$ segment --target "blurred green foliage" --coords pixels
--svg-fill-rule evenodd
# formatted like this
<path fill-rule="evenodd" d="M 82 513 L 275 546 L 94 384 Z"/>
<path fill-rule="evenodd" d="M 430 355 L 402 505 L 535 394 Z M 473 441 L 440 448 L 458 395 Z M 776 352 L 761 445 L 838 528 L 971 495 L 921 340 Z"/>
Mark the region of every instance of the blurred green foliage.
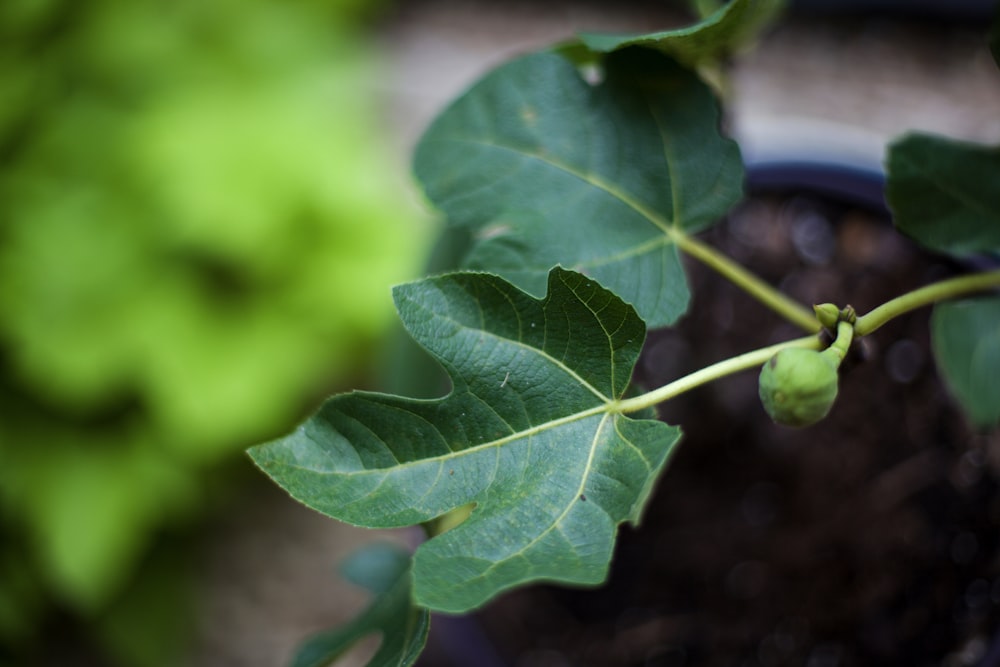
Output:
<path fill-rule="evenodd" d="M 106 620 L 107 608 L 118 603 L 158 530 L 197 517 L 216 480 L 218 466 L 241 456 L 242 448 L 288 429 L 339 378 L 356 371 L 393 317 L 388 286 L 413 274 L 425 247 L 423 228 L 395 176 L 372 83 L 380 75 L 364 28 L 365 0 L 87 0 L 3 0 L 0 4 L 0 647 L 37 642 L 37 626 L 52 604 L 101 620 L 104 637 L 134 664 L 157 664 Z M 133 601 L 128 622 L 139 626 Z"/>

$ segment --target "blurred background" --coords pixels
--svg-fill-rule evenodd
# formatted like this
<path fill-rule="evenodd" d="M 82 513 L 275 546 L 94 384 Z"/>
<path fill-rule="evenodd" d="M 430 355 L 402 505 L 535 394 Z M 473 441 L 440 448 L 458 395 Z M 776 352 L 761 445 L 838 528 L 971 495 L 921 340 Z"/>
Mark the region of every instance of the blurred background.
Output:
<path fill-rule="evenodd" d="M 201 617 L 198 575 L 206 561 L 206 540 L 218 534 L 214 520 L 246 516 L 253 532 L 259 519 L 249 489 L 262 481 L 241 453 L 246 447 L 286 432 L 330 392 L 371 382 L 371 363 L 394 316 L 389 286 L 417 274 L 430 229 L 410 192 L 403 162 L 389 138 L 387 108 L 375 83 L 384 78 L 384 60 L 370 34 L 383 6 L 364 0 L 182 0 L 167 3 L 140 1 L 5 0 L 0 5 L 0 663 L 18 665 L 185 665 Z"/>
<path fill-rule="evenodd" d="M 436 228 L 407 172 L 410 149 L 432 116 L 491 66 L 581 30 L 646 32 L 684 24 L 679 2 L 448 2 L 444 0 L 176 0 L 170 3 L 122 0 L 4 0 L 0 5 L 0 665 L 134 666 L 281 666 L 303 636 L 350 618 L 365 596 L 338 584 L 334 566 L 362 542 L 386 536 L 339 525 L 289 501 L 247 462 L 243 449 L 289 430 L 330 392 L 394 383 L 386 349 L 396 325 L 388 288 L 420 274 Z M 986 142 L 1000 138 L 1000 77 L 983 44 L 991 2 L 817 2 L 792 3 L 792 13 L 730 69 L 728 123 L 754 161 L 791 154 L 829 154 L 877 170 L 885 142 L 902 131 L 919 128 Z"/>

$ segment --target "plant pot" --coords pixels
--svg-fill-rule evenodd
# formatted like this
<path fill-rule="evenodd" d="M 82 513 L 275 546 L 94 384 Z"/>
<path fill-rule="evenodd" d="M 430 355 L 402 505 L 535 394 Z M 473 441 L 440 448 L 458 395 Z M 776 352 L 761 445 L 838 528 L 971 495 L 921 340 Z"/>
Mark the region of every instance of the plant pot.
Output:
<path fill-rule="evenodd" d="M 683 428 L 686 436 L 659 484 L 640 528 L 622 528 L 608 584 L 592 591 L 541 585 L 510 592 L 468 619 L 438 619 L 421 665 L 560 666 L 705 665 L 828 666 L 1000 665 L 1000 642 L 994 640 L 1000 609 L 1000 438 L 972 433 L 938 377 L 930 351 L 927 309 L 900 317 L 858 345 L 843 367 L 840 397 L 826 421 L 801 431 L 773 425 L 757 402 L 756 373 L 749 372 L 702 387 L 662 406 L 661 417 Z M 892 229 L 881 201 L 881 175 L 868 164 L 766 160 L 748 164 L 751 195 L 737 211 L 705 235 L 707 241 L 801 301 L 850 303 L 863 312 L 903 291 L 962 270 L 954 261 L 922 251 Z M 676 328 L 650 332 L 635 376 L 640 383 L 655 386 L 734 354 L 802 334 L 704 267 L 687 263 L 695 297 L 690 313 Z"/>

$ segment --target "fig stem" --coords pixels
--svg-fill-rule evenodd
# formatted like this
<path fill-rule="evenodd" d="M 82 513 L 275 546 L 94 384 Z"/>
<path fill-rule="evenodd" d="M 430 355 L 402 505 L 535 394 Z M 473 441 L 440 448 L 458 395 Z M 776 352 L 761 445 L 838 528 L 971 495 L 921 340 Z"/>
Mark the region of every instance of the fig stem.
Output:
<path fill-rule="evenodd" d="M 692 236 L 679 225 L 676 218 L 672 221 L 637 200 L 618 192 L 610 185 L 580 173 L 580 177 L 611 193 L 662 231 L 670 242 L 679 250 L 704 264 L 794 325 L 809 333 L 818 333 L 822 327 L 810 309 L 780 291 L 716 249 Z"/>
<path fill-rule="evenodd" d="M 755 350 L 720 361 L 639 396 L 618 401 L 615 407 L 617 411 L 624 413 L 634 412 L 651 407 L 714 380 L 749 369 L 759 367 L 782 349 L 797 347 L 809 349 L 819 349 L 822 343 L 819 337 L 814 335 L 783 342 Z"/>
<path fill-rule="evenodd" d="M 934 283 L 899 296 L 877 307 L 857 320 L 854 327 L 855 334 L 862 336 L 870 334 L 892 319 L 910 311 L 939 302 L 986 290 L 1000 288 L 1000 269 L 948 279 Z"/>
<path fill-rule="evenodd" d="M 823 355 L 834 362 L 834 366 L 838 367 L 846 356 L 854 337 L 854 326 L 849 322 L 845 320 L 841 320 L 837 326 L 837 336 L 833 343 L 825 350 L 823 351 Z"/>
<path fill-rule="evenodd" d="M 712 247 L 676 228 L 672 227 L 667 229 L 667 233 L 680 250 L 693 257 L 712 269 L 789 322 L 807 332 L 814 333 L 819 332 L 822 327 L 815 315 L 811 310 L 787 296 Z"/>
<path fill-rule="evenodd" d="M 837 338 L 822 352 L 838 367 L 845 357 L 855 337 L 869 334 L 893 318 L 920 307 L 977 292 L 1000 288 L 1000 269 L 949 279 L 920 288 L 891 300 L 856 319 L 850 307 L 841 312 L 843 319 L 837 322 Z M 799 348 L 819 350 L 823 345 L 819 336 L 811 335 L 758 349 L 720 361 L 639 396 L 610 402 L 608 407 L 617 412 L 630 413 L 649 408 L 704 384 L 741 371 L 760 366 L 782 349 Z M 743 269 L 722 255 L 678 230 L 670 229 L 671 235 L 679 248 L 703 261 L 749 292 L 755 293 L 746 286 L 763 282 L 751 273 L 745 282 L 729 273 L 731 264 L 739 274 Z M 812 331 L 818 331 L 822 326 L 817 318 L 793 301 L 764 284 L 764 296 L 761 300 L 787 315 L 789 319 Z M 793 314 L 800 311 L 805 315 L 800 317 Z"/>

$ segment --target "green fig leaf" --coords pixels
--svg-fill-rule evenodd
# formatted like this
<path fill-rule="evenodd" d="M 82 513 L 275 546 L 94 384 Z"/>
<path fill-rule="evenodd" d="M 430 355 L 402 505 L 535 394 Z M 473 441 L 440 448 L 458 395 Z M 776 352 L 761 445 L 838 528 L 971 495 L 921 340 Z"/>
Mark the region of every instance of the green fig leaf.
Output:
<path fill-rule="evenodd" d="M 253 460 L 291 495 L 312 508 L 348 523 L 371 527 L 396 527 L 428 522 L 452 510 L 475 504 L 467 520 L 421 545 L 414 555 L 414 598 L 420 606 L 457 614 L 477 607 L 501 591 L 532 581 L 544 580 L 596 585 L 605 579 L 619 522 L 638 522 L 644 504 L 681 431 L 660 421 L 627 417 L 615 408 L 626 391 L 645 336 L 645 327 L 633 308 L 586 276 L 557 267 L 550 272 L 547 297 L 539 301 L 495 275 L 458 272 L 397 287 L 394 294 L 399 314 L 410 334 L 445 367 L 454 385 L 450 395 L 436 400 L 418 400 L 368 392 L 355 392 L 330 398 L 312 418 L 288 437 L 251 449 Z"/>
<path fill-rule="evenodd" d="M 632 46 L 638 46 L 655 49 L 668 54 L 680 62 L 692 67 L 707 63 L 712 63 L 750 43 L 761 31 L 773 21 L 785 6 L 785 0 L 734 0 L 719 8 L 694 25 L 683 28 L 644 34 L 621 35 L 594 33 L 580 33 L 579 40 L 590 52 L 605 53 Z"/>
<path fill-rule="evenodd" d="M 719 219 L 742 195 L 743 166 L 737 144 L 720 136 L 718 104 L 707 86 L 695 75 L 661 54 L 641 48 L 611 53 L 605 60 L 603 81 L 592 85 L 569 60 L 553 53 L 532 54 L 502 66 L 485 77 L 437 118 L 417 146 L 414 168 L 430 199 L 446 216 L 449 224 L 471 230 L 471 246 L 462 265 L 467 268 L 495 272 L 537 297 L 544 293 L 549 268 L 558 264 L 588 274 L 635 306 L 640 316 L 652 327 L 670 324 L 685 312 L 690 295 L 673 235 L 701 230 Z"/>
<path fill-rule="evenodd" d="M 341 566 L 343 577 L 375 594 L 372 603 L 361 615 L 342 627 L 316 634 L 301 644 L 290 667 L 325 667 L 343 655 L 359 641 L 369 635 L 380 634 L 381 642 L 374 656 L 367 662 L 368 667 L 406 667 L 415 663 L 426 642 L 430 625 L 429 612 L 414 605 L 411 599 L 411 563 L 409 555 L 396 546 L 383 543 L 374 543 L 357 552 Z"/>
<path fill-rule="evenodd" d="M 928 248 L 958 256 L 965 256 L 981 253 L 1000 253 L 1000 146 L 984 146 L 923 134 L 909 134 L 890 146 L 888 155 L 887 200 L 894 215 L 896 225 L 904 232 Z"/>
<path fill-rule="evenodd" d="M 932 335 L 934 353 L 946 383 L 974 425 L 984 428 L 994 427 L 1000 424 L 1000 355 L 1000 297 L 981 297 L 955 302 L 946 302 L 935 307 L 932 318 Z"/>

